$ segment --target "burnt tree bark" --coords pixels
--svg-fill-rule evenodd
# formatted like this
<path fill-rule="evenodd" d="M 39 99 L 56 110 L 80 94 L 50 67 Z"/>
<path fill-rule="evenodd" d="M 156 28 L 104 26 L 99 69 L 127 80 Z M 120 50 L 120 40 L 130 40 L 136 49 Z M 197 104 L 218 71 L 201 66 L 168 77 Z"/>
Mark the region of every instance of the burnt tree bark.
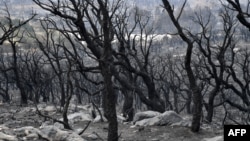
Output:
<path fill-rule="evenodd" d="M 29 18 L 23 21 L 19 21 L 18 24 L 14 23 L 13 19 L 11 17 L 8 7 L 6 3 L 4 3 L 4 5 L 5 9 L 3 11 L 6 13 L 4 22 L 0 21 L 0 32 L 2 33 L 0 37 L 0 45 L 1 45 L 6 41 L 8 41 L 10 43 L 13 55 L 13 60 L 12 64 L 13 66 L 9 69 L 13 70 L 15 77 L 16 84 L 20 91 L 21 97 L 21 104 L 27 104 L 27 95 L 25 94 L 25 90 L 23 84 L 22 84 L 20 75 L 18 69 L 17 47 L 17 43 L 22 41 L 23 35 L 23 31 L 21 31 L 21 27 L 28 23 L 31 20 L 36 16 L 34 15 L 33 15 Z M 14 38 L 18 38 L 16 42 L 14 39 Z"/>
<path fill-rule="evenodd" d="M 185 70 L 186 70 L 189 81 L 190 88 L 192 92 L 193 98 L 194 107 L 193 108 L 193 116 L 191 130 L 194 132 L 198 132 L 200 128 L 200 125 L 202 113 L 202 96 L 201 91 L 198 86 L 192 69 L 191 64 L 193 48 L 193 43 L 192 39 L 189 38 L 187 34 L 184 33 L 183 29 L 179 23 L 179 19 L 182 12 L 186 3 L 186 0 L 184 3 L 179 16 L 175 17 L 173 9 L 170 4 L 168 0 L 162 0 L 164 7 L 167 11 L 173 23 L 177 30 L 179 35 L 183 41 L 187 44 L 187 47 L 185 59 Z"/>
<path fill-rule="evenodd" d="M 82 45 L 83 49 L 88 50 L 87 54 L 91 54 L 92 58 L 98 63 L 98 68 L 103 78 L 104 91 L 103 94 L 103 103 L 104 111 L 109 123 L 108 141 L 118 141 L 118 129 L 116 111 L 116 95 L 114 90 L 113 81 L 113 73 L 112 69 L 114 69 L 113 62 L 112 45 L 111 43 L 114 37 L 114 32 L 113 34 L 114 27 L 112 21 L 114 14 L 118 8 L 120 4 L 121 0 L 116 1 L 111 4 L 109 0 L 86 1 L 77 0 L 63 1 L 59 1 L 55 2 L 51 0 L 47 0 L 46 2 L 39 0 L 32 0 L 43 9 L 48 11 L 54 15 L 64 20 L 67 29 L 63 28 L 59 29 L 57 26 L 57 31 L 69 33 L 73 35 L 77 41 L 82 42 L 82 41 L 86 42 L 86 45 Z M 64 48 L 71 56 L 76 62 L 80 62 L 78 67 L 81 67 L 83 71 L 89 69 L 78 59 L 82 58 L 76 57 L 66 48 Z"/>
<path fill-rule="evenodd" d="M 248 1 L 246 5 L 248 5 L 246 10 L 244 11 L 239 0 L 227 0 L 227 1 L 233 8 L 230 7 L 229 9 L 233 9 L 233 10 L 238 12 L 237 16 L 236 16 L 240 23 L 250 30 L 250 22 L 247 20 L 250 16 L 248 9 L 249 7 L 250 1 Z M 223 5 L 226 7 L 229 7 L 227 6 Z"/>

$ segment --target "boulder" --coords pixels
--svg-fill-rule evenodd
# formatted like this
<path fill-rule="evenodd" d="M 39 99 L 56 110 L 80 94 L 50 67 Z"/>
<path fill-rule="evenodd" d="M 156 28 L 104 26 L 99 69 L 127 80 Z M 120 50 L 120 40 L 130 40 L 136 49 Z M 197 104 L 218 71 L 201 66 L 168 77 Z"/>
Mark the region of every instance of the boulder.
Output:
<path fill-rule="evenodd" d="M 182 120 L 179 122 L 177 122 L 170 125 L 172 126 L 175 127 L 173 126 L 186 127 L 191 127 L 192 123 L 192 121 L 190 120 Z"/>
<path fill-rule="evenodd" d="M 68 119 L 70 124 L 72 124 L 76 123 L 80 121 L 92 121 L 93 120 L 90 114 L 83 112 L 76 112 L 78 113 L 73 113 L 68 115 Z M 63 120 L 61 117 L 59 120 L 63 121 Z"/>
<path fill-rule="evenodd" d="M 175 112 L 173 111 L 167 111 L 157 117 L 160 119 L 158 125 L 169 125 L 179 122 L 183 120 L 183 118 Z"/>
<path fill-rule="evenodd" d="M 76 110 L 83 111 L 86 113 L 91 114 L 94 110 L 93 106 L 89 105 L 83 105 L 85 106 L 79 105 L 72 105 L 69 107 L 73 107 L 69 109 L 74 109 L 76 112 Z M 101 108 L 100 109 L 101 111 Z"/>
<path fill-rule="evenodd" d="M 124 117 L 120 115 L 117 115 L 117 121 L 121 123 L 124 123 L 127 119 Z"/>
<path fill-rule="evenodd" d="M 8 127 L 4 125 L 0 125 L 0 131 L 5 130 L 9 130 L 9 128 Z"/>
<path fill-rule="evenodd" d="M 149 118 L 138 121 L 134 124 L 137 126 L 152 126 L 158 124 L 160 119 L 157 117 L 152 117 L 154 118 Z"/>
<path fill-rule="evenodd" d="M 135 123 L 135 122 L 145 119 L 152 118 L 161 114 L 161 113 L 154 111 L 145 111 L 143 112 L 139 112 L 135 114 L 133 122 Z"/>
<path fill-rule="evenodd" d="M 1 132 L 7 135 L 15 135 L 13 131 L 14 130 L 12 130 L 8 127 L 5 125 L 0 125 L 0 132 Z"/>
<path fill-rule="evenodd" d="M 50 126 L 44 126 L 39 129 L 30 126 L 14 129 L 16 136 L 24 141 L 32 141 L 42 139 L 40 138 L 50 141 L 85 141 L 81 136 L 74 132 L 69 130 L 62 130 L 52 125 Z M 15 138 L 11 136 L 7 136 L 8 137 L 11 139 L 10 137 L 12 137 L 14 141 Z M 2 137 L 6 137 L 6 135 Z M 0 135 L 1 137 L 3 136 Z M 0 139 L 1 141 L 1 138 Z"/>
<path fill-rule="evenodd" d="M 24 141 L 33 141 L 41 139 L 40 138 L 38 134 L 34 133 L 31 133 L 21 139 Z"/>
<path fill-rule="evenodd" d="M 140 120 L 135 123 L 135 125 L 142 126 L 151 126 L 156 125 L 158 126 L 169 125 L 179 122 L 183 120 L 182 117 L 179 116 L 176 112 L 172 111 L 168 111 L 164 112 L 165 113 L 149 118 L 145 118 L 147 119 Z"/>
<path fill-rule="evenodd" d="M 46 106 L 43 110 L 45 112 L 53 112 L 57 111 L 56 107 L 52 105 L 50 105 Z"/>
<path fill-rule="evenodd" d="M 92 118 L 90 114 L 82 112 L 77 113 L 69 114 L 68 117 L 69 120 L 74 123 L 80 121 L 92 121 Z"/>
<path fill-rule="evenodd" d="M 17 137 L 13 135 L 8 135 L 4 133 L 0 132 L 0 140 L 3 141 L 18 141 Z"/>
<path fill-rule="evenodd" d="M 95 119 L 94 118 L 93 123 L 97 123 L 101 122 L 101 116 L 99 115 L 97 115 Z M 102 117 L 105 123 L 106 121 L 107 123 L 107 120 L 103 115 Z"/>
<path fill-rule="evenodd" d="M 26 126 L 28 127 L 23 127 L 15 129 L 14 130 L 15 133 L 17 137 L 25 141 L 38 140 L 39 138 L 39 136 L 44 137 L 44 136 L 40 131 L 40 130 L 35 128 L 31 126 Z"/>
<path fill-rule="evenodd" d="M 94 132 L 90 134 L 86 137 L 89 139 L 93 140 L 97 140 L 98 139 L 98 135 Z"/>
<path fill-rule="evenodd" d="M 34 107 L 26 107 L 22 108 L 20 111 L 12 112 L 14 113 L 18 112 L 19 114 L 26 113 L 30 113 L 28 114 L 36 112 L 36 108 Z"/>
<path fill-rule="evenodd" d="M 55 122 L 53 125 L 59 129 L 64 129 L 64 125 L 58 122 Z M 40 126 L 40 128 L 45 127 L 45 126 Z M 49 125 L 45 125 L 47 126 Z"/>
<path fill-rule="evenodd" d="M 61 140 L 66 141 L 85 141 L 81 136 L 76 133 L 72 131 L 60 130 L 61 129 L 54 127 L 56 126 L 47 126 L 43 127 L 40 131 L 41 131 L 41 136 L 42 136 L 50 141 L 63 141 Z"/>

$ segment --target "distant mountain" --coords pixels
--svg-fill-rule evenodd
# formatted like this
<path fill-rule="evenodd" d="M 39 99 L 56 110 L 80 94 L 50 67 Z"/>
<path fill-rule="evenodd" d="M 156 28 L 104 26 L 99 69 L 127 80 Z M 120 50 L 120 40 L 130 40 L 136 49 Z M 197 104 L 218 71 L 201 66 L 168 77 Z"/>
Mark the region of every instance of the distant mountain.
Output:
<path fill-rule="evenodd" d="M 162 0 L 129 0 L 125 2 L 127 2 L 131 4 L 140 6 L 145 7 L 151 8 L 159 5 L 162 4 Z M 188 4 L 192 7 L 201 6 L 212 6 L 220 4 L 221 3 L 217 0 L 188 0 Z M 32 0 L 6 0 L 4 1 L 10 4 L 19 5 L 25 5 L 34 4 Z M 169 0 L 172 5 L 178 6 L 182 4 L 186 0 Z"/>
<path fill-rule="evenodd" d="M 12 10 L 18 14 L 20 12 L 16 11 L 21 9 L 22 13 L 30 13 L 28 12 L 32 9 L 35 11 L 39 11 L 39 13 L 43 13 L 41 9 L 39 9 L 37 5 L 36 7 L 34 3 L 32 0 L 5 0 L 1 1 L 0 2 L 0 6 L 2 5 L 2 1 L 7 2 L 7 4 L 13 8 Z M 187 0 L 187 6 L 193 9 L 197 9 L 199 7 L 203 8 L 204 7 L 210 7 L 213 11 L 215 8 L 215 10 L 221 7 L 221 4 L 219 0 Z M 137 6 L 143 9 L 152 10 L 161 5 L 162 5 L 162 0 L 123 0 L 126 2 L 130 5 Z M 173 4 L 175 8 L 176 8 L 180 7 L 184 2 L 186 0 L 169 0 L 172 6 Z M 242 0 L 239 2 L 244 3 L 248 0 Z M 221 0 L 225 2 L 227 0 Z M 114 1 L 116 0 L 112 0 Z"/>
<path fill-rule="evenodd" d="M 6 0 L 4 1 L 10 4 L 19 5 L 32 4 L 33 4 L 33 1 L 31 0 Z"/>
<path fill-rule="evenodd" d="M 192 8 L 203 7 L 208 7 L 215 8 L 219 6 L 220 5 L 220 1 L 216 0 L 187 0 L 187 4 Z M 131 4 L 137 5 L 143 7 L 148 7 L 150 9 L 153 7 L 157 6 L 162 5 L 162 0 L 130 0 L 132 1 L 127 1 Z M 186 0 L 169 0 L 170 3 L 176 7 L 177 7 L 181 6 L 184 2 Z"/>

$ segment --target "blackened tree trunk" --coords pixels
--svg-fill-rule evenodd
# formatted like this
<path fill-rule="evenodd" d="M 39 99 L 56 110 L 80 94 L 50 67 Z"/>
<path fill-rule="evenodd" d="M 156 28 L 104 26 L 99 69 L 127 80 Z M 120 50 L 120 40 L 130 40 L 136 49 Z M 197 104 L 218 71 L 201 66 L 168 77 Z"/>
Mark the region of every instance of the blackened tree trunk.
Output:
<path fill-rule="evenodd" d="M 60 103 L 61 107 L 64 107 L 66 99 L 65 90 L 65 89 L 62 78 L 60 77 L 62 76 L 58 76 L 60 85 L 61 92 L 61 96 Z"/>
<path fill-rule="evenodd" d="M 125 117 L 127 121 L 131 121 L 133 120 L 134 112 L 133 104 L 134 100 L 134 96 L 133 95 L 134 91 L 127 90 L 125 87 L 122 87 L 121 91 L 124 96 L 124 101 L 122 109 L 122 113 L 124 117 Z M 124 71 L 122 73 L 126 76 L 129 82 L 130 83 L 134 83 L 133 80 L 134 82 L 134 78 L 132 74 L 132 73 L 121 67 L 119 68 L 123 70 Z M 119 53 L 124 54 L 126 54 L 125 43 L 122 41 L 120 41 Z M 121 62 L 126 63 L 125 59 L 121 57 L 120 57 L 117 59 Z M 117 35 L 119 37 L 118 35 L 121 35 L 121 33 Z"/>
<path fill-rule="evenodd" d="M 183 29 L 179 23 L 179 19 L 180 15 L 176 18 L 174 14 L 173 8 L 171 6 L 168 0 L 162 0 L 164 7 L 167 11 L 170 17 L 170 18 L 177 30 L 179 35 L 183 41 L 187 44 L 187 47 L 185 59 L 185 69 L 187 73 L 189 81 L 190 88 L 192 92 L 193 104 L 194 102 L 193 111 L 193 116 L 191 130 L 194 132 L 198 132 L 200 128 L 200 124 L 202 113 L 202 95 L 200 90 L 196 83 L 196 79 L 193 72 L 191 65 L 191 61 L 193 49 L 193 41 L 184 33 Z M 181 14 L 186 3 L 186 0 L 185 1 L 181 10 Z"/>
<path fill-rule="evenodd" d="M 212 98 L 209 97 L 208 105 L 207 108 L 208 106 L 207 110 L 207 114 L 206 119 L 208 122 L 212 122 L 214 111 L 214 98 L 210 97 Z"/>
<path fill-rule="evenodd" d="M 108 12 L 102 2 L 100 2 L 103 14 L 103 23 L 104 43 L 104 51 L 101 57 L 101 61 L 99 61 L 99 64 L 101 69 L 101 73 L 103 77 L 104 81 L 104 87 L 103 100 L 104 112 L 105 116 L 108 120 L 109 124 L 108 141 L 118 141 L 118 127 L 116 111 L 116 94 L 114 90 L 112 78 L 113 63 L 111 44 L 110 35 L 110 29 L 112 24 L 110 22 L 108 18 Z"/>
<path fill-rule="evenodd" d="M 227 2 L 234 8 L 229 7 L 229 9 L 232 9 L 238 12 L 237 17 L 237 18 L 242 25 L 243 25 L 250 30 L 250 23 L 248 19 L 249 17 L 249 12 L 247 7 L 245 11 L 244 11 L 241 5 L 239 0 L 227 0 Z M 246 4 L 245 2 L 245 5 L 249 5 L 250 3 L 250 2 L 249 0 Z"/>
<path fill-rule="evenodd" d="M 112 27 L 113 29 L 112 23 L 109 16 L 109 12 L 106 7 L 104 3 L 100 0 L 98 0 L 103 16 L 103 26 L 104 50 L 101 57 L 101 60 L 99 61 L 102 75 L 104 80 L 104 93 L 103 97 L 104 101 L 104 113 L 108 120 L 109 124 L 108 141 L 118 141 L 118 127 L 116 111 L 116 94 L 114 90 L 112 78 L 113 72 L 112 70 L 114 69 L 113 60 L 111 38 L 113 38 Z"/>
<path fill-rule="evenodd" d="M 112 79 L 112 75 L 110 70 L 110 66 L 111 67 L 109 63 L 105 61 L 106 62 L 102 62 L 101 65 L 102 74 L 104 81 L 104 87 L 105 87 L 103 95 L 103 100 L 104 112 L 105 116 L 107 119 L 109 123 L 108 141 L 118 141 L 118 127 L 116 111 L 116 97 L 115 92 L 113 86 Z"/>
<path fill-rule="evenodd" d="M 91 54 L 92 58 L 97 62 L 94 66 L 98 70 L 102 76 L 104 89 L 103 94 L 103 101 L 104 113 L 108 120 L 109 124 L 108 141 L 118 141 L 118 126 L 116 112 L 116 96 L 113 85 L 114 63 L 111 43 L 114 37 L 113 31 L 116 27 L 112 24 L 113 16 L 116 15 L 117 10 L 120 6 L 121 0 L 115 1 L 111 3 L 107 0 L 86 1 L 78 0 L 63 1 L 63 2 L 58 1 L 47 3 L 41 0 L 32 0 L 42 8 L 59 17 L 63 19 L 66 23 L 65 25 L 69 26 L 69 28 L 57 27 L 58 28 L 63 28 L 58 30 L 63 34 L 67 34 L 68 33 L 73 34 L 76 39 L 81 42 L 83 41 L 87 44 L 81 46 L 88 52 L 87 54 Z M 76 52 L 72 53 L 64 46 L 65 51 L 67 50 L 76 63 L 77 61 L 81 71 L 88 72 L 91 67 L 85 66 L 81 59 Z M 95 66 L 98 62 L 98 67 Z"/>
<path fill-rule="evenodd" d="M 207 114 L 206 119 L 208 122 L 212 122 L 213 117 L 214 113 L 214 100 L 220 89 L 220 85 L 219 83 L 215 83 L 218 85 L 209 93 L 209 97 L 208 102 L 206 105 Z"/>
<path fill-rule="evenodd" d="M 3 73 L 4 77 L 6 82 L 4 84 L 0 83 L 0 85 L 2 85 L 4 87 L 6 88 L 0 88 L 0 94 L 3 98 L 3 102 L 5 102 L 9 103 L 11 99 L 10 100 L 9 89 L 9 77 L 6 71 L 4 71 L 0 73 Z"/>
<path fill-rule="evenodd" d="M 193 104 L 194 102 L 193 111 L 193 116 L 191 130 L 194 132 L 198 132 L 200 128 L 200 125 L 202 113 L 202 95 L 200 90 L 196 83 L 196 80 L 191 67 L 191 61 L 192 55 L 193 43 L 189 40 L 191 39 L 186 38 L 186 36 L 182 36 L 183 40 L 188 44 L 188 46 L 185 59 L 185 68 L 189 79 L 190 87 L 192 92 Z M 183 31 L 182 34 L 184 35 Z"/>
<path fill-rule="evenodd" d="M 187 105 L 186 108 L 187 113 L 190 114 L 192 113 L 191 107 L 192 101 L 192 92 L 188 91 L 187 94 L 188 98 L 187 96 L 186 105 Z"/>
<path fill-rule="evenodd" d="M 20 78 L 17 65 L 17 54 L 16 48 L 17 42 L 19 42 L 22 40 L 23 36 L 22 34 L 21 37 L 18 37 L 20 32 L 20 28 L 26 24 L 32 19 L 35 17 L 35 14 L 26 20 L 20 21 L 16 21 L 14 22 L 10 14 L 9 8 L 7 7 L 7 3 L 3 2 L 5 8 L 0 9 L 4 11 L 5 14 L 1 14 L 3 18 L 0 22 L 0 30 L 4 32 L 0 34 L 0 45 L 2 45 L 7 39 L 10 43 L 12 48 L 13 54 L 13 64 L 12 68 L 16 79 L 16 84 L 19 89 L 20 89 L 21 99 L 21 104 L 27 104 L 27 95 L 25 94 L 25 90 Z M 13 41 L 15 37 L 17 39 L 17 41 Z M 5 22 L 2 22 L 3 21 Z M 7 98 L 8 100 L 8 97 Z"/>
<path fill-rule="evenodd" d="M 12 40 L 14 39 L 9 39 L 9 41 L 11 44 L 13 55 L 13 69 L 15 77 L 17 87 L 19 88 L 21 97 L 21 104 L 27 104 L 28 102 L 28 98 L 26 94 L 25 89 L 23 85 L 24 85 L 21 81 L 20 72 L 19 74 L 18 67 L 17 51 L 17 48 L 16 43 L 18 43 Z"/>
<path fill-rule="evenodd" d="M 124 101 L 122 111 L 123 115 L 126 119 L 126 121 L 133 121 L 134 112 L 133 103 L 133 93 L 131 91 L 123 90 L 122 92 L 124 96 Z"/>
<path fill-rule="evenodd" d="M 148 98 L 152 101 L 152 105 L 148 105 L 148 109 L 156 111 L 163 112 L 165 111 L 165 106 L 164 102 L 161 99 L 157 91 L 156 90 L 155 85 L 152 79 L 150 79 L 147 77 L 143 77 L 143 79 L 147 87 L 148 91 Z"/>

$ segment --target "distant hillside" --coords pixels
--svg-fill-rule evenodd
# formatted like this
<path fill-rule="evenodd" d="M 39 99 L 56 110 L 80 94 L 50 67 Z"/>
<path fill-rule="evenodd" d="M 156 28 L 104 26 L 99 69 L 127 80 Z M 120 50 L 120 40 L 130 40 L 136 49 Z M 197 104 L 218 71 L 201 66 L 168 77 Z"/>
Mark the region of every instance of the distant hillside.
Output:
<path fill-rule="evenodd" d="M 220 4 L 221 3 L 217 0 L 188 0 L 187 3 L 191 8 L 204 7 L 211 7 L 212 9 L 218 7 Z M 146 7 L 150 9 L 156 6 L 158 6 L 162 4 L 162 0 L 132 0 L 127 2 L 130 2 L 128 3 L 134 4 L 140 6 L 144 8 Z M 184 2 L 186 0 L 169 0 L 171 4 L 177 7 L 181 6 Z"/>
<path fill-rule="evenodd" d="M 19 16 L 22 15 L 23 17 L 28 16 L 30 15 L 31 11 L 33 11 L 41 14 L 45 14 L 43 10 L 41 9 L 36 5 L 34 3 L 32 0 L 5 0 L 5 1 L 9 7 L 9 8 L 15 16 Z M 219 8 L 221 6 L 220 1 L 216 0 L 188 0 L 187 6 L 193 9 L 197 9 L 197 7 L 209 7 L 213 10 L 215 10 Z M 162 0 L 127 0 L 129 1 L 124 1 L 126 2 L 130 5 L 133 6 L 137 5 L 139 7 L 143 9 L 152 10 L 161 5 L 162 5 Z M 175 6 L 175 8 L 177 8 L 181 6 L 185 0 L 169 0 L 171 4 Z M 2 1 L 0 1 L 0 6 L 3 6 Z M 242 3 L 247 0 L 241 0 Z"/>
<path fill-rule="evenodd" d="M 4 0 L 7 2 L 11 4 L 18 5 L 29 4 L 33 4 L 33 1 L 31 0 Z"/>

